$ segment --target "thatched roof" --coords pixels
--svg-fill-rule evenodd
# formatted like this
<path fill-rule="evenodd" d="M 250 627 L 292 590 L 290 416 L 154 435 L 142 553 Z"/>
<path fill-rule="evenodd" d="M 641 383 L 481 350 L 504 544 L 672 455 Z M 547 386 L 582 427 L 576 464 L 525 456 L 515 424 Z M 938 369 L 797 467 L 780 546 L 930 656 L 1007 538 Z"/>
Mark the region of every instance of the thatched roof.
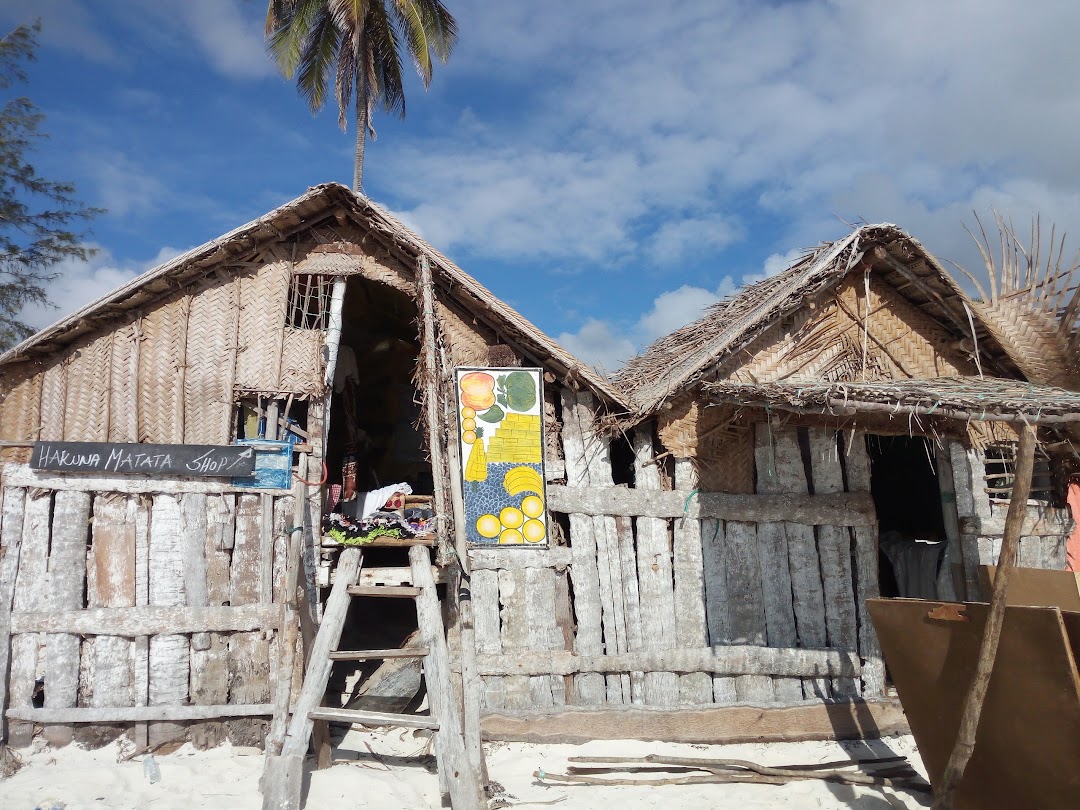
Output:
<path fill-rule="evenodd" d="M 272 244 L 328 221 L 352 222 L 381 241 L 407 266 L 414 266 L 421 256 L 427 255 L 439 296 L 452 300 L 495 331 L 499 338 L 559 375 L 579 382 L 612 405 L 624 408 L 625 396 L 473 278 L 372 201 L 335 182 L 312 187 L 308 192 L 254 220 L 150 270 L 36 334 L 0 356 L 0 367 L 49 355 L 83 335 L 107 327 L 109 323 L 131 311 L 144 308 L 172 292 L 227 265 L 260 261 L 260 252 Z"/>
<path fill-rule="evenodd" d="M 1037 424 L 1056 424 L 1080 421 L 1080 393 L 1052 386 L 988 377 L 941 377 L 932 379 L 908 379 L 868 382 L 784 382 L 762 383 L 720 382 L 704 383 L 701 388 L 713 402 L 766 407 L 805 413 L 845 416 L 868 412 L 883 413 L 904 417 L 911 415 L 981 421 L 996 421 Z"/>
<path fill-rule="evenodd" d="M 778 320 L 798 310 L 811 296 L 838 284 L 847 274 L 869 268 L 876 277 L 893 286 L 901 295 L 960 340 L 977 343 L 983 371 L 1006 377 L 1020 374 L 1015 363 L 978 315 L 965 310 L 966 295 L 938 262 L 919 242 L 892 224 L 860 226 L 843 239 L 811 249 L 788 269 L 747 287 L 736 294 L 710 307 L 702 318 L 656 341 L 615 375 L 615 382 L 630 394 L 640 417 L 655 411 L 667 398 L 706 378 L 719 362 L 743 348 Z"/>

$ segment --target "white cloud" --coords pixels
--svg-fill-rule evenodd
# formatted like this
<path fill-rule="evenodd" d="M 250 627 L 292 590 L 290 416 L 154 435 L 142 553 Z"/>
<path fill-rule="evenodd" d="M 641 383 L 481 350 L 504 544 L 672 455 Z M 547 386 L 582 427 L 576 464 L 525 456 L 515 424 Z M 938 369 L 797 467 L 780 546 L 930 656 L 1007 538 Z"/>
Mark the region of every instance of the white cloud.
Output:
<path fill-rule="evenodd" d="M 219 72 L 231 78 L 242 79 L 261 78 L 276 74 L 276 69 L 266 52 L 263 37 L 263 27 L 257 17 L 243 8 L 234 0 L 179 0 L 173 7 L 182 16 L 192 35 Z"/>
<path fill-rule="evenodd" d="M 576 333 L 562 333 L 555 339 L 577 357 L 603 374 L 609 374 L 619 368 L 636 353 L 635 344 L 624 336 L 618 334 L 608 322 L 589 318 Z"/>
<path fill-rule="evenodd" d="M 131 262 L 117 262 L 109 251 L 96 245 L 89 245 L 98 249 L 97 253 L 87 261 L 68 260 L 53 268 L 59 275 L 57 279 L 46 286 L 46 294 L 52 307 L 37 305 L 27 306 L 18 317 L 36 329 L 42 329 L 69 315 L 126 283 L 142 273 L 172 259 L 184 252 L 171 247 L 162 247 L 155 256 L 145 261 Z"/>
<path fill-rule="evenodd" d="M 93 61 L 108 63 L 118 61 L 118 55 L 112 44 L 97 30 L 96 17 L 76 0 L 34 0 L 30 4 L 25 0 L 0 0 L 0 21 L 12 27 L 33 22 L 39 18 L 42 23 L 41 42 L 76 52 Z"/>
<path fill-rule="evenodd" d="M 443 81 L 466 81 L 493 72 L 520 97 L 516 118 L 475 99 L 461 124 L 419 145 L 396 139 L 382 156 L 396 208 L 407 211 L 435 243 L 468 255 L 610 262 L 643 255 L 654 265 L 696 246 L 714 255 L 752 232 L 746 222 L 762 212 L 782 224 L 772 235 L 774 251 L 813 244 L 846 231 L 836 218 L 892 221 L 917 233 L 928 218 L 943 216 L 933 232 L 952 234 L 944 248 L 967 238 L 953 213 L 980 199 L 1012 197 L 1016 187 L 1043 188 L 1039 202 L 1065 206 L 1044 216 L 1079 226 L 1067 200 L 1080 185 L 1080 154 L 1072 144 L 1080 123 L 1080 87 L 1075 80 L 1073 31 L 1080 29 L 1080 5 L 1046 0 L 1022 8 L 1007 0 L 913 1 L 882 6 L 847 0 L 770 4 L 736 0 L 671 8 L 636 0 L 528 5 L 461 0 L 454 10 L 467 36 L 446 69 Z M 878 194 L 865 186 L 875 176 L 889 182 Z M 532 82 L 536 64 L 546 65 L 545 82 Z"/>
<path fill-rule="evenodd" d="M 701 317 L 708 306 L 734 293 L 738 287 L 731 276 L 726 275 L 714 290 L 688 285 L 662 293 L 654 299 L 651 309 L 633 323 L 624 328 L 610 321 L 591 318 L 576 332 L 563 332 L 556 340 L 583 361 L 608 373 L 615 371 L 655 340 Z"/>

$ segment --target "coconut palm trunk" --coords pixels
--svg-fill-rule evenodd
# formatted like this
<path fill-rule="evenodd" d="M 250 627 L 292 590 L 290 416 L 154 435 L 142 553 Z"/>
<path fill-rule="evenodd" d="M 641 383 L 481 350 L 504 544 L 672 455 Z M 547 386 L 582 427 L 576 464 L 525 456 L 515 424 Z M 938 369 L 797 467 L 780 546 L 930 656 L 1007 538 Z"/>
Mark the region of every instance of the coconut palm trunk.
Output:
<path fill-rule="evenodd" d="M 368 113 L 366 103 L 362 103 L 358 95 L 356 107 L 356 135 L 353 182 L 353 190 L 358 193 L 362 193 L 363 167 L 366 148 L 366 138 L 368 127 Z"/>

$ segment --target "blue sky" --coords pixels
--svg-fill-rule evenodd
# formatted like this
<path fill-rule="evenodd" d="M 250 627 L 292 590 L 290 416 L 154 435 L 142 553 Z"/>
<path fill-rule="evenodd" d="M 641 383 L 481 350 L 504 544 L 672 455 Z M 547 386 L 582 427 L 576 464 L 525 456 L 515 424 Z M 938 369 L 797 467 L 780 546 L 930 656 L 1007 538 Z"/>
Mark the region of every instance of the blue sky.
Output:
<path fill-rule="evenodd" d="M 651 340 L 698 316 L 704 306 L 743 283 L 779 269 L 804 247 L 845 234 L 847 221 L 892 222 L 910 231 L 940 257 L 975 267 L 979 260 L 962 225 L 995 209 L 1011 214 L 1022 232 L 1033 212 L 1080 237 L 1080 60 L 1074 55 L 1080 5 L 1070 0 L 977 0 L 874 2 L 863 0 L 721 0 L 660 4 L 634 0 L 538 3 L 445 0 L 460 23 L 460 41 L 448 65 L 439 65 L 427 94 L 415 80 L 407 89 L 408 119 L 377 116 L 378 141 L 368 145 L 364 190 L 540 327 L 583 358 L 612 371 Z M 100 254 L 87 265 L 66 265 L 52 295 L 60 310 L 25 313 L 41 327 L 154 265 L 258 216 L 323 181 L 351 182 L 353 132 L 340 133 L 332 107 L 315 119 L 265 55 L 261 32 L 266 3 L 253 0 L 0 0 L 0 23 L 10 27 L 38 14 L 45 25 L 28 93 L 48 119 L 35 163 L 44 176 L 75 181 L 85 202 L 110 209 L 93 227 Z"/>

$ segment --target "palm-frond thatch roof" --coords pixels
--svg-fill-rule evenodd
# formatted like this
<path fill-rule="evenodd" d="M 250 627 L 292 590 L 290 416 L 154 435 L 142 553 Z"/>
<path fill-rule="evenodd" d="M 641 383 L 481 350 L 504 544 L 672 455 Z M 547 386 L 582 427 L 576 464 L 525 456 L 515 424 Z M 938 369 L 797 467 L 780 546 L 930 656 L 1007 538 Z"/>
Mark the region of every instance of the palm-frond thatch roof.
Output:
<path fill-rule="evenodd" d="M 749 286 L 738 293 L 710 307 L 702 318 L 656 341 L 615 375 L 615 382 L 629 393 L 639 417 L 653 412 L 669 397 L 704 379 L 719 362 L 742 349 L 776 321 L 798 310 L 810 297 L 839 283 L 848 273 L 871 271 L 968 347 L 986 373 L 1006 377 L 1020 376 L 1018 367 L 993 332 L 967 304 L 968 297 L 935 258 L 918 241 L 892 224 L 860 226 L 843 239 L 811 249 L 788 269 Z"/>
<path fill-rule="evenodd" d="M 325 222 L 352 222 L 370 234 L 407 266 L 413 266 L 423 256 L 428 257 L 439 294 L 456 302 L 479 321 L 488 324 L 504 342 L 515 346 L 532 360 L 571 380 L 577 381 L 617 408 L 623 407 L 625 397 L 614 385 L 596 374 L 547 335 L 377 204 L 341 184 L 329 183 L 313 187 L 304 194 L 254 220 L 150 270 L 36 334 L 0 356 L 0 367 L 49 355 L 83 335 L 99 329 L 127 313 L 147 306 L 179 289 L 226 266 L 236 267 L 246 261 L 256 263 L 267 246 Z"/>

